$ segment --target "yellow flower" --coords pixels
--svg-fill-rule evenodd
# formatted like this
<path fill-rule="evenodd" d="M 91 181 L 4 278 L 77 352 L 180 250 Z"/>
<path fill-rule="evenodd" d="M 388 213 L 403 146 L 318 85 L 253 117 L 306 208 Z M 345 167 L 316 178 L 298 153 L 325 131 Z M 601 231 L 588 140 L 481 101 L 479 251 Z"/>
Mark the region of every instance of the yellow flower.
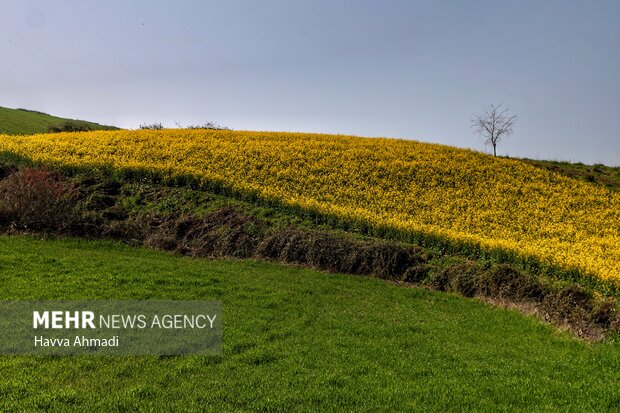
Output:
<path fill-rule="evenodd" d="M 534 257 L 542 263 L 566 269 L 575 268 L 604 280 L 620 282 L 620 194 L 588 183 L 569 179 L 531 166 L 516 160 L 494 158 L 480 153 L 446 146 L 401 140 L 311 134 L 192 130 L 136 131 L 105 131 L 25 136 L 0 136 L 0 151 L 13 153 L 40 162 L 72 167 L 112 167 L 118 169 L 134 169 L 172 179 L 189 176 L 203 184 L 220 184 L 237 191 L 254 193 L 265 199 L 340 218 L 344 222 L 363 223 L 374 228 L 383 228 L 476 245 L 488 250 L 499 249 L 525 258 Z"/>

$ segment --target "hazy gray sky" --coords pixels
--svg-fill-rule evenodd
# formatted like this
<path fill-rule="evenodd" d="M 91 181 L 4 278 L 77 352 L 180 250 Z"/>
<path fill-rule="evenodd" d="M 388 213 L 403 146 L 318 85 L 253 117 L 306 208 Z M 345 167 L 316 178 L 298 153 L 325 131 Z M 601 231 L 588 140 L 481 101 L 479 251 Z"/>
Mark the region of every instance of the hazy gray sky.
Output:
<path fill-rule="evenodd" d="M 135 128 L 145 122 L 193 124 L 211 120 L 235 129 L 301 131 L 407 138 L 485 150 L 482 140 L 473 134 L 469 119 L 485 105 L 503 102 L 519 117 L 514 134 L 497 147 L 500 154 L 620 165 L 620 1 L 494 1 L 430 1 L 260 0 L 176 1 L 0 0 L 0 106 L 32 108 L 58 115 Z"/>

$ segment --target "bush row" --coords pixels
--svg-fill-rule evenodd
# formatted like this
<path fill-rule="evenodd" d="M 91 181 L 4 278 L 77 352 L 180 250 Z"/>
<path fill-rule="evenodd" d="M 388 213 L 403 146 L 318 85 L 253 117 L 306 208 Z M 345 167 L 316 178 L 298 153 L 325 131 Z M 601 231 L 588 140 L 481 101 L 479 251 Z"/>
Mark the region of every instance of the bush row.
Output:
<path fill-rule="evenodd" d="M 113 238 L 192 256 L 258 258 L 306 266 L 329 271 L 361 275 L 370 275 L 389 280 L 427 286 L 437 290 L 456 293 L 469 297 L 479 296 L 516 303 L 533 303 L 544 318 L 555 323 L 571 327 L 579 335 L 590 336 L 603 329 L 616 331 L 620 329 L 613 300 L 597 298 L 589 291 L 572 282 L 557 285 L 510 265 L 468 260 L 464 258 L 437 259 L 435 251 L 402 242 L 354 237 L 350 234 L 331 230 L 305 229 L 293 226 L 280 228 L 268 220 L 242 213 L 231 207 L 223 207 L 200 216 L 193 214 L 157 213 L 128 211 L 119 201 L 124 183 L 99 176 L 83 176 L 79 179 L 69 179 L 59 173 L 39 168 L 1 167 L 0 172 L 0 226 L 6 231 L 49 233 L 97 238 Z"/>
<path fill-rule="evenodd" d="M 455 292 L 467 297 L 481 296 L 516 304 L 536 303 L 536 308 L 545 319 L 559 325 L 568 327 L 580 336 L 596 336 L 602 334 L 603 330 L 618 332 L 620 328 L 620 321 L 617 316 L 615 299 L 607 298 L 598 298 L 590 291 L 574 283 L 560 286 L 522 272 L 509 265 L 503 264 L 491 266 L 486 268 L 478 263 L 470 261 L 465 261 L 441 268 L 428 281 L 432 287 L 440 291 Z"/>

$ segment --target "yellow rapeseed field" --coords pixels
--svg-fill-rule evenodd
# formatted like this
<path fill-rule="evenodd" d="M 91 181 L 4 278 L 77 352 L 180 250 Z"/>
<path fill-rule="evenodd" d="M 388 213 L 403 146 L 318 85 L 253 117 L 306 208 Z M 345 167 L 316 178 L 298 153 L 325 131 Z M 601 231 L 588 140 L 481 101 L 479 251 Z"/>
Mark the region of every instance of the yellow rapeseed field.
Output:
<path fill-rule="evenodd" d="M 70 166 L 112 166 L 116 168 L 137 168 L 169 176 L 190 175 L 199 180 L 222 183 L 239 191 L 252 191 L 265 198 L 374 226 L 439 236 L 453 241 L 474 243 L 486 248 L 498 248 L 527 257 L 536 257 L 545 265 L 579 269 L 583 273 L 614 282 L 620 282 L 620 193 L 538 169 L 516 160 L 498 159 L 476 152 L 439 145 L 400 140 L 312 134 L 193 130 L 145 130 L 23 136 L 0 136 L 0 151 L 8 151 L 41 162 L 49 162 Z"/>

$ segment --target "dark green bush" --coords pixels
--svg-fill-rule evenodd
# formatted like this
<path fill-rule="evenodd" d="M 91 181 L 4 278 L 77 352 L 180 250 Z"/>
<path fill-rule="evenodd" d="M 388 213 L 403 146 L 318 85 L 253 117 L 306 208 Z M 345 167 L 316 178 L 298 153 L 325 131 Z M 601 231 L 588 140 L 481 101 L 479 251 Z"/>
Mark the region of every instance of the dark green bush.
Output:
<path fill-rule="evenodd" d="M 441 291 L 453 292 L 458 293 L 467 297 L 474 297 L 479 291 L 479 280 L 484 272 L 483 268 L 474 262 L 470 261 L 463 261 L 445 267 L 432 277 L 430 281 L 431 286 Z"/>
<path fill-rule="evenodd" d="M 536 278 L 528 274 L 524 274 L 508 264 L 500 264 L 495 266 L 483 273 L 478 281 L 478 289 L 480 294 L 491 297 L 514 300 L 523 300 L 527 299 L 538 300 L 542 299 L 544 294 L 544 288 Z"/>
<path fill-rule="evenodd" d="M 418 250 L 395 243 L 380 241 L 373 241 L 357 240 L 325 231 L 290 229 L 275 232 L 258 245 L 257 255 L 263 257 L 283 262 L 300 264 L 331 271 L 362 275 L 374 275 L 381 278 L 390 279 L 401 279 L 409 267 L 420 264 L 424 259 Z"/>
<path fill-rule="evenodd" d="M 74 132 L 82 132 L 94 130 L 94 128 L 90 125 L 88 123 L 76 121 L 65 121 L 60 124 L 51 126 L 47 129 L 49 133 Z"/>

